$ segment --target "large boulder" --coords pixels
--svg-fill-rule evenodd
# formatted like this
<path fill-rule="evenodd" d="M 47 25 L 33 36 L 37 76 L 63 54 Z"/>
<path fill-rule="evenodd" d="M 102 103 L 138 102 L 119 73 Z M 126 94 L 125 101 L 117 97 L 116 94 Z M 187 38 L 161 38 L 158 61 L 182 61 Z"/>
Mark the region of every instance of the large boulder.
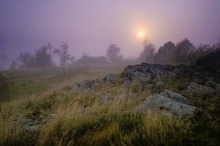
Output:
<path fill-rule="evenodd" d="M 162 115 L 175 116 L 191 116 L 196 108 L 195 106 L 189 105 L 189 102 L 186 97 L 183 96 L 179 94 L 169 90 L 165 90 L 165 91 L 159 94 L 153 94 L 146 98 L 144 102 L 143 102 L 135 108 L 137 110 L 146 113 L 157 113 Z"/>

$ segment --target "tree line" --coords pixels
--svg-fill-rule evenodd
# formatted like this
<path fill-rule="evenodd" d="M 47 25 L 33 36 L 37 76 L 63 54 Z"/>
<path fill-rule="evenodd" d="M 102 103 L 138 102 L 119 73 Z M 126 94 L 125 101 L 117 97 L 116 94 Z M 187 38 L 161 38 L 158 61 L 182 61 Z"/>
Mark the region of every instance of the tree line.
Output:
<path fill-rule="evenodd" d="M 173 65 L 182 64 L 188 64 L 197 60 L 198 58 L 218 49 L 220 49 L 220 42 L 214 45 L 204 45 L 194 46 L 193 43 L 186 38 L 175 44 L 171 41 L 169 41 L 167 42 L 156 51 L 156 50 L 153 44 L 146 40 L 144 42 L 144 49 L 142 53 L 141 53 L 139 57 L 139 61 L 143 62 L 159 64 L 175 64 Z"/>
<path fill-rule="evenodd" d="M 51 67 L 56 66 L 53 60 L 53 56 L 57 56 L 59 60 L 59 66 L 64 67 L 71 64 L 80 64 L 85 66 L 89 64 L 94 65 L 122 64 L 133 64 L 143 62 L 159 64 L 187 64 L 194 61 L 199 57 L 209 53 L 210 52 L 220 48 L 220 42 L 214 45 L 204 45 L 194 46 L 192 42 L 191 42 L 186 38 L 175 44 L 171 41 L 167 42 L 159 48 L 157 50 L 151 42 L 145 39 L 143 44 L 144 46 L 143 50 L 137 58 L 124 58 L 120 53 L 121 48 L 116 45 L 118 44 L 110 44 L 107 49 L 105 56 L 91 56 L 87 54 L 83 54 L 80 58 L 75 60 L 73 56 L 68 52 L 69 47 L 67 43 L 63 42 L 61 43 L 59 48 L 53 49 L 50 43 L 41 47 L 38 49 L 36 49 L 34 53 L 25 52 L 25 53 L 21 52 L 16 60 L 18 61 L 14 60 L 11 64 L 10 69 L 23 68 Z M 1 61 L 0 62 L 3 63 L 7 60 L 7 56 L 3 55 L 4 56 L 0 57 Z"/>

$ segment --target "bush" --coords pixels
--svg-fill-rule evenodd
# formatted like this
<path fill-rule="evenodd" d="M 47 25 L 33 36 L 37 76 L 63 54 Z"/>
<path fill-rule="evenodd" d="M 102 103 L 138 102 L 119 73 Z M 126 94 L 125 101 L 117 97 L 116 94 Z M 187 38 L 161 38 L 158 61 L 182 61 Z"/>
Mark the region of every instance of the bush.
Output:
<path fill-rule="evenodd" d="M 7 101 L 12 99 L 13 98 L 14 86 L 14 82 L 10 81 L 3 76 L 3 73 L 0 73 L 0 102 L 3 101 Z"/>

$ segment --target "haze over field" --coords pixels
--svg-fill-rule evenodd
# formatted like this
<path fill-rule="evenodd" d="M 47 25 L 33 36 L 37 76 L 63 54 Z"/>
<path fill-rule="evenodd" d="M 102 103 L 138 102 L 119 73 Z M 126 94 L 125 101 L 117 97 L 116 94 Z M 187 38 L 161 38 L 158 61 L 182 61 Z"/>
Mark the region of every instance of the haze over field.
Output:
<path fill-rule="evenodd" d="M 175 43 L 186 37 L 195 44 L 212 44 L 218 41 L 218 37 L 220 37 L 220 8 L 220 0 L 183 0 L 179 1 L 173 0 L 160 1 L 150 0 L 141 0 L 137 1 L 131 0 L 79 0 L 67 0 L 63 1 L 57 0 L 39 0 L 35 1 L 25 0 L 16 1 L 12 0 L 0 0 L 0 54 L 6 54 L 12 60 L 16 59 L 20 52 L 33 52 L 41 46 L 50 42 L 53 48 L 57 48 L 64 40 L 69 46 L 69 51 L 74 58 L 79 58 L 84 52 L 94 56 L 105 55 L 109 44 L 114 43 L 121 48 L 121 54 L 126 57 L 130 57 L 138 56 L 143 49 L 143 39 L 146 37 L 158 48 L 166 42 L 171 40 Z"/>

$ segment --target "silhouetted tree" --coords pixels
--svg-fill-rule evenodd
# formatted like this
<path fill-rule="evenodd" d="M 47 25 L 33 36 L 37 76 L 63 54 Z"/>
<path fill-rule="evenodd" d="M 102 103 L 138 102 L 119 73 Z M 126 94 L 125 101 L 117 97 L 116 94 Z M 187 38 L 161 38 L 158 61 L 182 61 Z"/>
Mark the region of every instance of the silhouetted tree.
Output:
<path fill-rule="evenodd" d="M 35 55 L 34 55 L 30 53 L 20 53 L 19 57 L 18 58 L 18 59 L 21 63 L 20 67 L 24 68 L 39 67 L 44 67 L 53 66 L 52 56 L 51 53 L 52 47 L 49 42 L 49 44 L 48 44 L 44 46 L 43 46 L 35 51 Z"/>
<path fill-rule="evenodd" d="M 35 52 L 35 56 L 34 63 L 35 67 L 46 67 L 53 66 L 52 55 L 51 56 L 52 46 L 50 44 L 50 43 L 48 44 L 44 46 L 43 46 L 37 50 Z"/>
<path fill-rule="evenodd" d="M 13 97 L 13 95 L 15 91 L 13 90 L 14 86 L 14 82 L 8 79 L 4 76 L 2 72 L 0 72 L 0 102 L 5 101 L 11 100 Z"/>
<path fill-rule="evenodd" d="M 170 41 L 166 43 L 161 47 L 159 49 L 155 55 L 154 58 L 154 63 L 165 64 L 173 64 L 174 62 L 175 54 L 174 50 L 175 52 L 175 44 L 172 42 Z"/>
<path fill-rule="evenodd" d="M 55 49 L 53 53 L 57 55 L 58 56 L 60 60 L 59 59 L 59 63 L 61 67 L 66 65 L 68 61 L 70 61 L 74 59 L 74 57 L 71 57 L 69 53 L 68 54 L 68 49 L 69 47 L 67 43 L 63 42 L 61 43 L 63 44 L 61 44 L 59 49 Z"/>
<path fill-rule="evenodd" d="M 112 63 L 118 63 L 122 62 L 123 58 L 120 54 L 119 56 L 120 50 L 119 46 L 118 48 L 116 44 L 110 44 L 107 50 L 107 55 L 106 55 L 108 60 Z"/>
<path fill-rule="evenodd" d="M 27 68 L 34 67 L 34 64 L 35 60 L 34 62 L 35 59 L 33 55 L 29 53 L 23 53 L 21 52 L 18 58 L 18 59 L 21 63 L 20 67 L 23 68 Z"/>
<path fill-rule="evenodd" d="M 18 64 L 17 64 L 15 60 L 13 60 L 9 68 L 10 70 L 14 70 L 17 69 Z"/>
<path fill-rule="evenodd" d="M 146 39 L 144 41 L 144 49 L 142 53 L 141 53 L 139 57 L 139 61 L 143 62 L 152 63 L 153 63 L 153 59 L 155 51 L 155 48 L 153 44 L 151 43 Z"/>
<path fill-rule="evenodd" d="M 85 62 L 95 65 L 99 65 L 108 64 L 109 63 L 106 58 L 107 57 L 101 56 L 97 57 L 93 56 L 90 56 L 86 54 L 85 53 L 82 57 L 77 60 L 77 63 L 81 63 L 81 65 L 84 61 Z"/>
<path fill-rule="evenodd" d="M 4 54 L 3 53 L 0 57 L 0 70 L 6 69 L 5 68 L 6 64 L 8 61 L 8 56 L 7 56 Z"/>
<path fill-rule="evenodd" d="M 175 62 L 176 64 L 189 63 L 194 60 L 193 54 L 195 50 L 195 46 L 187 39 L 185 37 L 185 39 L 181 41 L 176 45 L 175 52 Z"/>

